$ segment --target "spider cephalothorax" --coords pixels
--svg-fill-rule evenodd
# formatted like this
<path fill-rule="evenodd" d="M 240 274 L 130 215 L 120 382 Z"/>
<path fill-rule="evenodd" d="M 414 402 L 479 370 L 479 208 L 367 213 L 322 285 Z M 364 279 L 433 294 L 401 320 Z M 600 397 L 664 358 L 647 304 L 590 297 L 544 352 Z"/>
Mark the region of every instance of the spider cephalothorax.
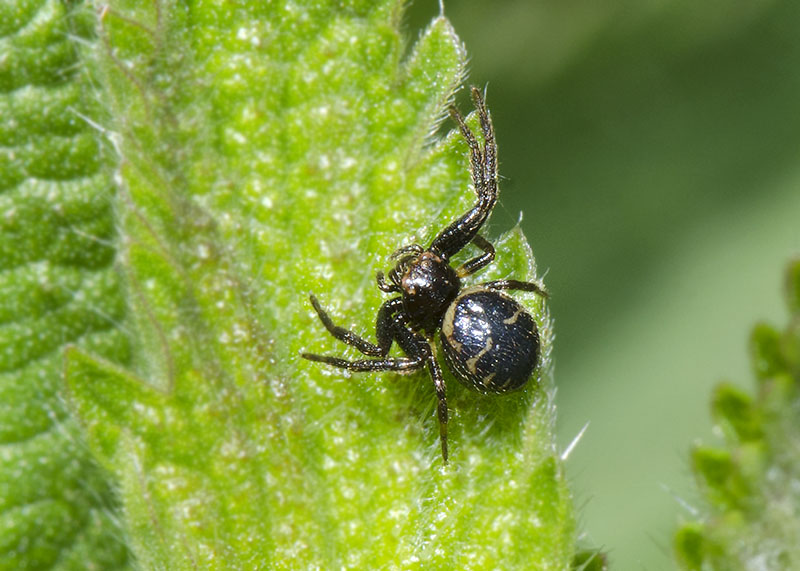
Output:
<path fill-rule="evenodd" d="M 455 107 L 449 109 L 469 147 L 472 181 L 478 200 L 470 210 L 454 221 L 436 236 L 427 249 L 415 244 L 401 248 L 392 255 L 396 265 L 388 273 L 388 280 L 381 271 L 377 275 L 378 286 L 382 291 L 401 295 L 385 302 L 379 309 L 376 321 L 377 345 L 334 324 L 312 294 L 312 305 L 326 328 L 333 336 L 372 358 L 353 361 L 331 356 L 303 353 L 303 358 L 354 371 L 387 371 L 408 372 L 428 367 L 437 395 L 442 456 L 446 463 L 448 458 L 447 439 L 448 412 L 444 379 L 435 355 L 435 336 L 438 331 L 446 361 L 453 375 L 466 386 L 482 393 L 502 394 L 524 387 L 532 375 L 539 358 L 539 337 L 535 321 L 515 300 L 502 292 L 506 290 L 525 290 L 547 295 L 536 283 L 513 280 L 496 280 L 461 290 L 461 279 L 482 269 L 494 260 L 495 250 L 490 242 L 478 234 L 497 201 L 497 151 L 493 127 L 481 93 L 473 86 L 471 93 L 478 115 L 484 140 L 482 147 Z M 470 243 L 484 252 L 454 269 L 449 260 Z M 406 357 L 389 357 L 392 343 L 397 343 Z"/>

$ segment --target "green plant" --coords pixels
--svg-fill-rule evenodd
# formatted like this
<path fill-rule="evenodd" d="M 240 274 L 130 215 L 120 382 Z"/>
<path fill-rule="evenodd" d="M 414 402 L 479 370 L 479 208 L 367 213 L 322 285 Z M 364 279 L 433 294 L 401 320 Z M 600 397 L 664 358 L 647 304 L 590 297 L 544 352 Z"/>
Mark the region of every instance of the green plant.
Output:
<path fill-rule="evenodd" d="M 92 113 L 91 89 L 82 70 L 82 51 L 94 25 L 89 13 L 54 2 L 14 2 L 0 4 L 0 245 L 0 569 L 85 568 L 110 569 L 126 567 L 129 560 L 109 479 L 97 466 L 63 400 L 63 350 L 67 343 L 120 363 L 128 363 L 131 351 L 123 327 L 125 302 L 114 266 L 114 234 L 110 156 L 103 153 L 96 132 L 81 117 Z"/>
<path fill-rule="evenodd" d="M 485 399 L 463 390 L 450 378 L 452 464 L 441 468 L 432 388 L 420 377 L 347 378 L 298 361 L 301 348 L 330 349 L 306 303 L 306 292 L 321 281 L 331 285 L 317 292 L 337 315 L 353 316 L 360 331 L 369 331 L 379 296 L 372 277 L 398 243 L 412 235 L 422 243 L 471 201 L 465 144 L 456 134 L 435 134 L 463 74 L 465 52 L 445 17 L 435 19 L 405 56 L 400 2 L 313 2 L 252 5 L 115 2 L 92 13 L 80 4 L 21 1 L 4 7 L 9 57 L 3 62 L 3 133 L 10 148 L 3 171 L 3 326 L 0 349 L 8 389 L 4 447 L 14 459 L 3 466 L 0 567 L 112 568 L 136 563 L 144 568 L 307 568 L 312 567 L 565 568 L 573 555 L 573 511 L 552 437 L 551 330 L 545 307 L 535 295 L 519 296 L 540 322 L 545 352 L 536 389 L 512 399 Z M 480 278 L 535 278 L 534 260 L 518 228 L 498 239 L 499 261 Z M 32 446 L 44 433 L 60 437 L 44 448 Z M 21 465 L 37 474 L 19 479 Z"/>
<path fill-rule="evenodd" d="M 433 390 L 425 375 L 344 375 L 299 361 L 300 350 L 340 353 L 309 308 L 306 294 L 312 288 L 339 322 L 369 335 L 381 297 L 373 277 L 399 243 L 425 242 L 472 202 L 465 144 L 443 119 L 463 80 L 466 53 L 446 17 L 435 18 L 416 42 L 406 46 L 400 1 L 242 3 L 114 2 L 106 5 L 54 0 L 17 0 L 0 5 L 0 569 L 231 568 L 319 568 L 605 569 L 605 558 L 592 551 L 574 553 L 575 519 L 553 438 L 552 326 L 541 298 L 519 295 L 543 332 L 545 357 L 533 390 L 505 400 L 475 396 L 449 377 L 451 465 L 441 467 Z M 725 384 L 715 394 L 712 411 L 726 440 L 724 447 L 698 447 L 691 458 L 707 505 L 698 522 L 685 524 L 676 538 L 678 557 L 687 569 L 793 568 L 797 566 L 797 459 L 800 263 L 789 270 L 791 322 L 783 332 L 761 324 L 752 334 L 758 390 L 755 397 Z M 499 259 L 476 279 L 537 277 L 533 256 L 518 227 L 496 239 Z"/>
<path fill-rule="evenodd" d="M 794 569 L 800 567 L 800 550 L 796 541 L 800 533 L 800 494 L 797 483 L 800 479 L 800 447 L 798 435 L 800 424 L 800 259 L 789 265 L 786 275 L 786 297 L 791 319 L 785 329 L 780 331 L 766 324 L 755 326 L 751 338 L 753 368 L 757 383 L 756 395 L 752 396 L 726 383 L 717 388 L 712 401 L 712 413 L 725 441 L 722 447 L 697 446 L 692 454 L 692 463 L 704 500 L 703 517 L 697 522 L 685 524 L 676 536 L 676 546 L 679 559 L 684 568 L 692 570 L 711 569 Z"/>

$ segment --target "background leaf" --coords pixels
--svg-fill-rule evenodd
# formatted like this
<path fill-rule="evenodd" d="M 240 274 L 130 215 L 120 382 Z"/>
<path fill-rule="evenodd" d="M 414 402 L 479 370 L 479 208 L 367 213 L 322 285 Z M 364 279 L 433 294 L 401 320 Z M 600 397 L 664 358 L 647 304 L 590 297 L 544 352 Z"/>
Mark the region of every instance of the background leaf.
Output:
<path fill-rule="evenodd" d="M 114 267 L 112 195 L 113 187 L 92 128 L 82 117 L 91 113 L 91 87 L 81 62 L 81 45 L 91 40 L 92 19 L 81 5 L 49 1 L 11 1 L 0 5 L 0 286 L 0 569 L 114 569 L 127 567 L 129 558 L 105 474 L 95 465 L 61 399 L 63 348 L 70 343 L 123 364 L 129 357 L 129 346 L 121 330 L 125 307 Z"/>
<path fill-rule="evenodd" d="M 752 396 L 725 383 L 716 388 L 712 409 L 718 430 L 724 437 L 724 442 L 716 446 L 698 446 L 693 450 L 692 463 L 704 501 L 695 521 L 684 525 L 678 533 L 675 541 L 679 560 L 685 569 L 749 569 L 757 566 L 769 569 L 792 569 L 800 566 L 800 552 L 796 540 L 800 531 L 800 520 L 797 516 L 800 505 L 800 497 L 794 484 L 800 475 L 800 454 L 798 428 L 800 420 L 800 316 L 797 293 L 800 289 L 800 261 L 795 261 L 787 267 L 786 296 L 791 315 L 787 327 L 780 332 L 763 323 L 756 327 L 751 338 L 752 355 L 757 382 L 756 394 Z"/>

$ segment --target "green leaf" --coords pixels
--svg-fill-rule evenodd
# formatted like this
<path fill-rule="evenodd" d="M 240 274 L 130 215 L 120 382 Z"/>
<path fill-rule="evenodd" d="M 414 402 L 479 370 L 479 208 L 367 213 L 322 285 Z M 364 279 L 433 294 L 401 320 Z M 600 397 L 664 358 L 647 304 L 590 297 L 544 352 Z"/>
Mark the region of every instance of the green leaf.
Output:
<path fill-rule="evenodd" d="M 701 521 L 686 523 L 676 536 L 675 543 L 678 558 L 685 569 L 793 569 L 800 566 L 800 551 L 796 541 L 800 533 L 800 495 L 795 484 L 800 476 L 800 452 L 796 444 L 800 439 L 800 375 L 797 365 L 796 347 L 800 346 L 800 314 L 794 298 L 800 287 L 800 272 L 796 261 L 790 264 L 787 273 L 787 305 L 792 313 L 787 327 L 781 332 L 762 324 L 754 329 L 751 342 L 758 393 L 753 397 L 728 385 L 717 388 L 713 404 L 714 416 L 726 438 L 725 448 L 700 447 L 693 452 L 693 465 L 705 502 Z"/>
<path fill-rule="evenodd" d="M 690 523 L 683 525 L 676 535 L 675 540 L 676 551 L 681 565 L 686 569 L 693 571 L 698 571 L 702 569 L 703 561 L 706 557 L 704 541 L 703 526 L 695 523 Z"/>
<path fill-rule="evenodd" d="M 234 5 L 114 2 L 100 12 L 99 86 L 113 140 L 121 156 L 117 219 L 123 236 L 120 257 L 127 288 L 133 346 L 129 370 L 77 349 L 69 354 L 67 373 L 70 402 L 100 463 L 114 471 L 120 489 L 128 535 L 138 561 L 146 568 L 516 568 L 565 569 L 573 559 L 573 510 L 553 438 L 552 327 L 542 299 L 530 293 L 517 296 L 536 317 L 543 340 L 543 362 L 527 391 L 503 398 L 487 398 L 467 391 L 449 376 L 451 463 L 442 466 L 432 384 L 426 375 L 352 375 L 298 359 L 302 350 L 353 354 L 327 335 L 308 304 L 307 292 L 313 289 L 338 321 L 369 336 L 381 299 L 373 277 L 398 245 L 426 241 L 473 202 L 466 145 L 458 133 L 437 134 L 464 72 L 465 51 L 446 18 L 436 18 L 409 49 L 400 30 L 402 2 L 300 2 Z M 478 279 L 536 279 L 532 253 L 518 228 L 497 239 L 498 261 Z"/>
<path fill-rule="evenodd" d="M 576 571 L 608 571 L 609 568 L 607 558 L 604 554 L 595 550 L 584 550 L 576 553 L 573 562 L 573 569 Z"/>
<path fill-rule="evenodd" d="M 759 415 L 759 411 L 754 405 L 750 396 L 743 391 L 729 384 L 723 384 L 716 388 L 713 396 L 712 411 L 716 421 L 721 425 L 727 436 L 731 439 L 736 439 L 743 442 L 760 440 L 762 436 L 761 427 L 762 420 Z"/>
<path fill-rule="evenodd" d="M 66 415 L 61 388 L 64 348 L 71 343 L 118 362 L 127 362 L 130 348 L 119 327 L 126 314 L 118 277 L 113 268 L 112 184 L 93 130 L 83 118 L 93 106 L 83 95 L 91 86 L 82 68 L 82 47 L 91 41 L 86 32 L 89 13 L 77 3 L 21 0 L 0 5 L 0 289 L 0 569 L 111 569 L 127 567 L 128 558 L 110 484 L 91 458 L 74 422 Z"/>
<path fill-rule="evenodd" d="M 785 367 L 780 348 L 780 333 L 770 326 L 766 324 L 759 324 L 754 327 L 750 342 L 753 359 L 753 368 L 757 379 L 762 380 L 769 379 L 780 373 Z"/>

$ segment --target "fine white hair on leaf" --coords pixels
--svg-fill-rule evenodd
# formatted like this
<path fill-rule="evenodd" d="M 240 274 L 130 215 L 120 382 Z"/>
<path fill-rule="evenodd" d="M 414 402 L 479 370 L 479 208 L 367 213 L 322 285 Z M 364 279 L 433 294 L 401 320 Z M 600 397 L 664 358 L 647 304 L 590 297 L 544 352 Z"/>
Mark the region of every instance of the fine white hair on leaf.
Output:
<path fill-rule="evenodd" d="M 590 422 L 587 422 L 573 439 L 570 443 L 562 453 L 561 458 L 562 461 L 566 461 L 571 453 L 577 445 L 582 438 L 584 434 L 588 428 Z"/>

